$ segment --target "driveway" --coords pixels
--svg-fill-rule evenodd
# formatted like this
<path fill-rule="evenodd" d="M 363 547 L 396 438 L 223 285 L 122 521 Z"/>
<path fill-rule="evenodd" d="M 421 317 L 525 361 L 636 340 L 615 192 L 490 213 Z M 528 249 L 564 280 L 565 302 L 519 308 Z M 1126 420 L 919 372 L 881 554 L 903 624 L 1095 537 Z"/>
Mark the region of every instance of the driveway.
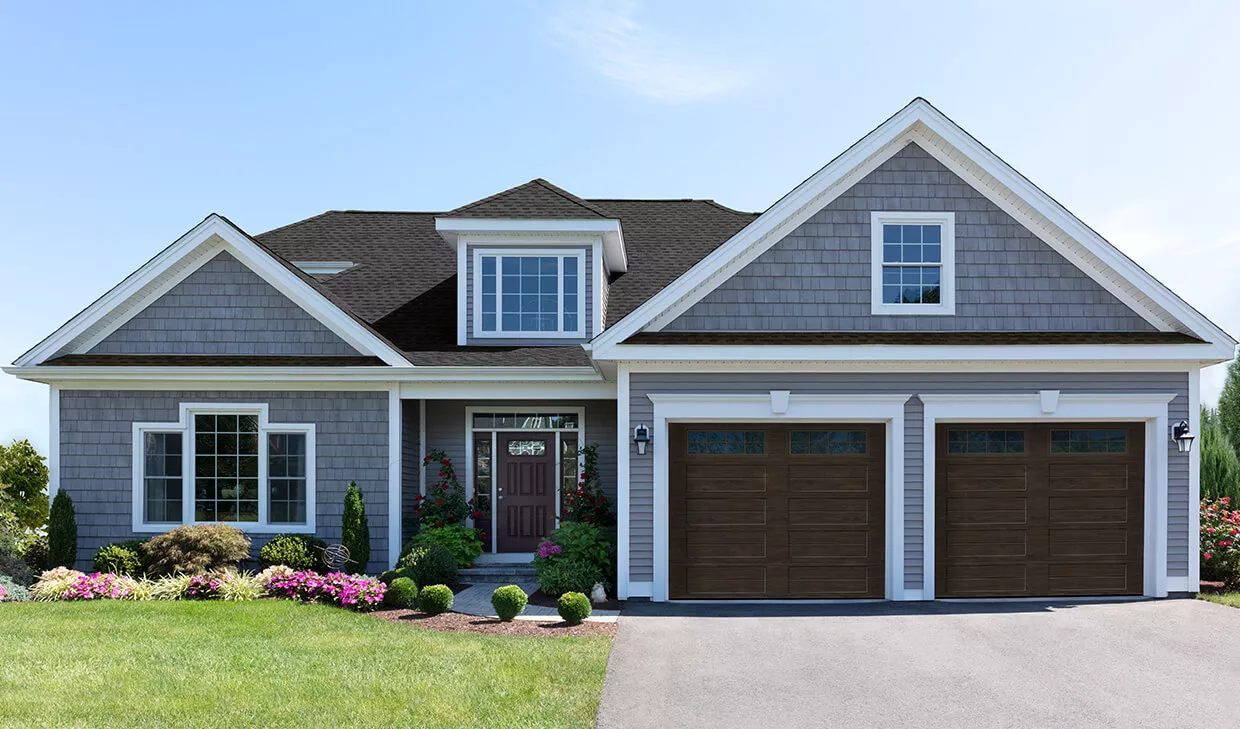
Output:
<path fill-rule="evenodd" d="M 597 726 L 604 729 L 654 727 L 1038 727 L 1197 727 L 1227 724 L 1236 720 L 1235 692 L 1240 685 L 1240 610 L 1193 600 L 1078 604 L 1016 603 L 959 604 L 939 603 L 838 606 L 700 606 L 633 604 L 620 619 L 618 635 L 611 654 Z"/>

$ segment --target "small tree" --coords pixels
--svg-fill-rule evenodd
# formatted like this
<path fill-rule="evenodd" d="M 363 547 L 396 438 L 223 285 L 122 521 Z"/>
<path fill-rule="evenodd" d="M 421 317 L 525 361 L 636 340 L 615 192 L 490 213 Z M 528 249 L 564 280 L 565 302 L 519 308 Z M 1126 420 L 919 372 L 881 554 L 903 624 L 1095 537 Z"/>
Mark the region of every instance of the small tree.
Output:
<path fill-rule="evenodd" d="M 48 525 L 48 546 L 51 566 L 72 568 L 76 562 L 77 546 L 77 524 L 72 500 L 65 490 L 60 490 L 52 502 Z"/>
<path fill-rule="evenodd" d="M 357 574 L 364 573 L 370 558 L 370 539 L 368 523 L 361 493 L 355 482 L 351 482 L 345 496 L 342 529 L 342 543 L 348 550 L 352 561 L 347 568 L 351 572 Z"/>
<path fill-rule="evenodd" d="M 1227 372 L 1224 386 L 1220 395 L 1217 413 L 1217 419 L 1230 445 L 1236 450 L 1240 451 L 1240 359 L 1233 359 L 1227 366 Z"/>
<path fill-rule="evenodd" d="M 1203 406 L 1201 412 L 1200 454 L 1200 481 L 1202 498 L 1214 499 L 1229 497 L 1236 502 L 1240 502 L 1240 459 L 1228 438 L 1220 421 L 1219 413 Z"/>
<path fill-rule="evenodd" d="M 27 440 L 16 440 L 6 448 L 0 444 L 0 490 L 3 494 L 0 499 L 5 502 L 5 509 L 12 512 L 17 518 L 19 526 L 32 532 L 44 526 L 47 522 L 49 511 L 47 491 L 49 472 L 45 460 Z"/>
<path fill-rule="evenodd" d="M 466 500 L 463 486 L 459 483 L 451 461 L 441 449 L 430 453 L 425 457 L 423 467 L 428 468 L 437 465 L 439 469 L 436 481 L 427 486 L 427 495 L 417 497 L 415 512 L 420 516 L 422 526 L 439 527 L 456 524 L 462 524 L 470 513 L 470 506 Z"/>

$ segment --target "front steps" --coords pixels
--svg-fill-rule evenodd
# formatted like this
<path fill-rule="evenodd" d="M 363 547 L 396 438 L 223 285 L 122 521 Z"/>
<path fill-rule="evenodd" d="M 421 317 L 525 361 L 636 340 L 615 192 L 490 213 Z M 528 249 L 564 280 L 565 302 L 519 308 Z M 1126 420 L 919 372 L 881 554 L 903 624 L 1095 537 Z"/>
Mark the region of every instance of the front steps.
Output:
<path fill-rule="evenodd" d="M 535 570 L 532 564 L 513 563 L 505 564 L 478 564 L 471 568 L 458 570 L 458 578 L 460 582 L 472 584 L 485 583 L 537 583 Z"/>

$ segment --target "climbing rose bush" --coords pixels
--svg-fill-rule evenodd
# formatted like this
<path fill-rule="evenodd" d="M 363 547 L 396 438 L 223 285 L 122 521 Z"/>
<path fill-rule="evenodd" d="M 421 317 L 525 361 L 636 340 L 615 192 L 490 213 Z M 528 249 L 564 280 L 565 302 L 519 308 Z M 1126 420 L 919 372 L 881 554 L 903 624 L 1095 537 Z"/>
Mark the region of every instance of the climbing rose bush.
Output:
<path fill-rule="evenodd" d="M 1201 559 L 1201 578 L 1210 581 L 1223 582 L 1226 589 L 1240 589 L 1240 510 L 1231 508 L 1231 498 L 1223 497 L 1218 499 L 1206 499 L 1201 502 L 1200 537 Z"/>

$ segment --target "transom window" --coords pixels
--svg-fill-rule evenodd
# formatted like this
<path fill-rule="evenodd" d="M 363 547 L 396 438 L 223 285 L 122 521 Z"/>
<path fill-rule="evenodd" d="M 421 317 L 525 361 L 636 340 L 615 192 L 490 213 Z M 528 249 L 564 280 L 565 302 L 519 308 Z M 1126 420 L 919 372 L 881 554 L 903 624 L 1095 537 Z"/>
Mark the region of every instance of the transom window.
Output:
<path fill-rule="evenodd" d="M 1050 448 L 1051 453 L 1067 453 L 1071 454 L 1092 453 L 1126 453 L 1127 431 L 1120 429 L 1055 429 L 1051 431 Z"/>
<path fill-rule="evenodd" d="M 582 283 L 584 268 L 584 252 L 576 250 L 568 252 L 541 251 L 537 252 L 503 253 L 496 251 L 475 251 L 476 286 L 475 336 L 506 337 L 584 336 L 584 294 Z"/>
<path fill-rule="evenodd" d="M 804 430 L 790 432 L 790 452 L 794 455 L 862 455 L 866 453 L 867 433 L 863 430 Z"/>
<path fill-rule="evenodd" d="M 183 405 L 180 424 L 135 424 L 135 531 L 156 531 L 181 523 L 229 523 L 245 528 L 262 529 L 272 527 L 294 531 L 314 530 L 314 425 L 268 424 L 266 405 L 236 406 Z"/>
<path fill-rule="evenodd" d="M 947 435 L 948 453 L 959 454 L 1009 454 L 1025 452 L 1025 432 L 1021 430 L 981 429 L 950 429 Z"/>
<path fill-rule="evenodd" d="M 872 314 L 954 314 L 954 213 L 879 213 L 872 213 L 873 269 Z"/>

